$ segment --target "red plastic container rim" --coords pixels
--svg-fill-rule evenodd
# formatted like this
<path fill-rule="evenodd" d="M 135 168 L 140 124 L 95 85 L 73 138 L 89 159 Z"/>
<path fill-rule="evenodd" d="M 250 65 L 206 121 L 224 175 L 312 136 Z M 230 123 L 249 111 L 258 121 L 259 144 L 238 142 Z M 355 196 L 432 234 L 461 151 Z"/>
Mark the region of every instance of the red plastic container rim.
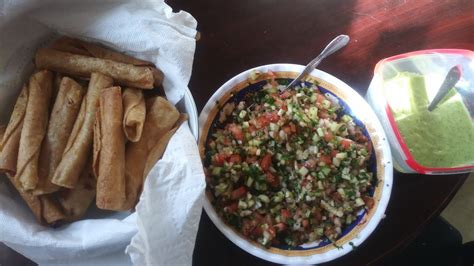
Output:
<path fill-rule="evenodd" d="M 474 165 L 458 167 L 440 168 L 426 167 L 420 164 L 414 159 L 409 150 L 404 140 L 401 135 L 394 118 L 388 103 L 387 102 L 385 110 L 391 127 L 406 159 L 405 161 L 410 168 L 419 173 L 424 174 L 431 172 L 459 172 L 474 169 Z M 432 49 L 430 50 L 423 50 L 411 52 L 390 57 L 382 60 L 378 62 L 375 68 L 375 73 L 379 72 L 379 68 L 385 63 L 401 59 L 412 56 L 427 54 L 439 53 L 444 54 L 457 54 L 462 55 L 474 60 L 474 52 L 469 50 L 457 49 Z"/>

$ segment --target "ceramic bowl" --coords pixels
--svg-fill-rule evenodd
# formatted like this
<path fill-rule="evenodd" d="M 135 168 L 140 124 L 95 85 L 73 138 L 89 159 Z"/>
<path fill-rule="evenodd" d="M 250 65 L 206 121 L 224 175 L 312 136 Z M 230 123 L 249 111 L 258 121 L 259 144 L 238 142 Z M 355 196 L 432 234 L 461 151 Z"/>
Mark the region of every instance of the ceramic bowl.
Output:
<path fill-rule="evenodd" d="M 392 160 L 388 141 L 381 125 L 376 115 L 364 99 L 352 88 L 337 78 L 320 70 L 313 70 L 308 77 L 316 81 L 321 92 L 335 96 L 346 113 L 350 114 L 354 119 L 355 123 L 363 129 L 364 133 L 370 140 L 374 148 L 370 163 L 370 170 L 375 173 L 377 180 L 370 192 L 375 202 L 374 207 L 368 211 L 364 209 L 359 212 L 357 218 L 351 225 L 346 227 L 335 243 L 325 239 L 318 243 L 306 244 L 290 249 L 286 246 L 273 246 L 266 248 L 240 234 L 220 218 L 216 212 L 208 197 L 205 196 L 204 209 L 217 228 L 232 242 L 247 252 L 262 259 L 277 263 L 288 264 L 311 264 L 327 262 L 346 254 L 361 244 L 374 230 L 384 215 L 391 194 L 393 173 Z M 277 79 L 285 79 L 292 80 L 303 70 L 304 66 L 292 64 L 271 64 L 249 69 L 235 76 L 221 86 L 211 97 L 200 114 L 199 121 L 199 149 L 203 160 L 209 132 L 216 123 L 220 107 L 231 101 L 239 101 L 245 93 L 261 89 L 265 82 L 264 74 L 251 82 L 249 78 L 251 72 L 255 70 L 261 73 L 273 72 Z"/>

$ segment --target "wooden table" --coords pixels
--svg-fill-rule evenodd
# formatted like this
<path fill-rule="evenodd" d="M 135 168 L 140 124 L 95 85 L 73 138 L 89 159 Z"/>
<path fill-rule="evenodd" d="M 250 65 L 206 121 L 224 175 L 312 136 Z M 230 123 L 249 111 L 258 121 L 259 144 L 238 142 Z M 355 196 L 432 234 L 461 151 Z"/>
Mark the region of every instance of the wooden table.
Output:
<path fill-rule="evenodd" d="M 284 1 L 256 0 L 252 1 L 230 0 L 207 0 L 203 1 L 173 0 L 168 3 L 176 10 L 187 10 L 198 20 L 198 30 L 202 33 L 201 40 L 197 42 L 196 52 L 192 77 L 189 85 L 200 110 L 216 89 L 231 77 L 247 69 L 264 64 L 283 62 L 305 64 L 318 54 L 327 42 L 338 34 L 345 33 L 351 37 L 351 41 L 347 47 L 322 63 L 319 68 L 336 76 L 364 95 L 371 79 L 375 64 L 381 59 L 398 54 L 421 49 L 444 48 L 460 48 L 474 50 L 474 2 L 470 0 L 458 0 L 454 1 L 402 0 L 391 1 L 355 0 L 338 1 L 334 0 L 288 0 Z M 465 180 L 468 175 L 436 176 L 410 175 L 395 173 L 392 194 L 386 214 L 376 230 L 362 245 L 347 255 L 327 265 L 352 265 L 379 264 L 409 244 L 425 226 L 442 211 Z M 195 265 L 259 265 L 268 263 L 248 254 L 233 244 L 222 235 L 203 211 L 194 256 Z"/>

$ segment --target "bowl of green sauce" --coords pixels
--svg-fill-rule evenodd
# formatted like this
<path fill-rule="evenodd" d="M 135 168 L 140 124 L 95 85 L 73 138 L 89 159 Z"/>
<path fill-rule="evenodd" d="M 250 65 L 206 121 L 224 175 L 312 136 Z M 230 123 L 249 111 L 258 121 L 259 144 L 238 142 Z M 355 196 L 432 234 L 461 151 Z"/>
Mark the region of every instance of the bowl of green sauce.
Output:
<path fill-rule="evenodd" d="M 394 160 L 394 166 L 398 171 L 407 173 L 440 174 L 469 172 L 474 170 L 474 52 L 466 50 L 445 49 L 419 51 L 387 58 L 379 62 L 376 67 L 374 77 L 369 88 L 367 99 L 382 123 L 389 140 Z M 435 109 L 430 112 L 427 107 L 435 96 L 447 73 L 453 65 L 460 65 L 462 72 L 461 79 L 442 100 Z"/>

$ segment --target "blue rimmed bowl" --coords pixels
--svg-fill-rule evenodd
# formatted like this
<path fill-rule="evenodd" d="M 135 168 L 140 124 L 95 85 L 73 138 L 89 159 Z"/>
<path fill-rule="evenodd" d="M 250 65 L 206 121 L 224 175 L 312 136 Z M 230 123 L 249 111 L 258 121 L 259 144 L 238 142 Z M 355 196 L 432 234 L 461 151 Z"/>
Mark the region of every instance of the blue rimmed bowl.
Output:
<path fill-rule="evenodd" d="M 344 229 L 340 237 L 333 243 L 326 239 L 319 242 L 305 244 L 300 246 L 291 248 L 283 245 L 266 248 L 240 234 L 220 218 L 207 196 L 204 202 L 204 209 L 218 229 L 231 241 L 242 249 L 255 256 L 272 262 L 286 264 L 313 264 L 326 262 L 344 255 L 362 243 L 374 230 L 384 215 L 391 193 L 393 173 L 392 160 L 389 145 L 384 131 L 376 115 L 364 99 L 355 91 L 342 81 L 331 75 L 319 70 L 313 70 L 306 80 L 315 80 L 321 92 L 331 95 L 338 100 L 345 113 L 350 114 L 354 119 L 356 124 L 362 128 L 364 133 L 372 143 L 374 151 L 370 160 L 370 170 L 377 175 L 369 194 L 374 198 L 374 207 L 367 211 L 365 209 L 360 211 L 356 220 Z M 272 64 L 253 68 L 243 72 L 232 78 L 224 84 L 212 95 L 199 116 L 199 146 L 201 157 L 204 161 L 208 135 L 216 125 L 220 108 L 229 102 L 238 102 L 246 93 L 260 89 L 265 85 L 266 75 L 261 75 L 252 81 L 249 77 L 254 70 L 262 73 L 273 72 L 277 79 L 286 79 L 291 82 L 305 67 L 301 65 L 289 64 Z"/>

